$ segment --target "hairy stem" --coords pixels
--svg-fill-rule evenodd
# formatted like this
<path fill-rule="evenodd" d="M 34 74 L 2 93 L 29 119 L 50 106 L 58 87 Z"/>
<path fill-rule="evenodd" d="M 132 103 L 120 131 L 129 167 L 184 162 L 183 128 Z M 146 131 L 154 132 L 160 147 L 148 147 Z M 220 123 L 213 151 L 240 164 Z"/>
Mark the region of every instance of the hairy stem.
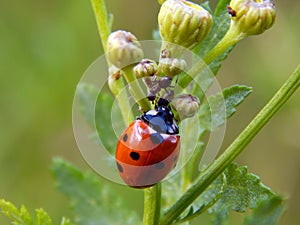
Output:
<path fill-rule="evenodd" d="M 110 28 L 110 26 L 108 18 L 108 14 L 106 8 L 104 0 L 91 0 L 91 2 L 96 20 L 98 30 L 104 51 L 105 53 L 106 51 L 106 43 L 109 35 L 111 31 Z"/>
<path fill-rule="evenodd" d="M 255 136 L 266 124 L 271 118 L 284 104 L 292 95 L 297 89 L 300 85 L 300 65 L 298 65 L 297 69 L 283 85 L 273 97 L 243 131 L 235 140 L 225 151 L 222 155 L 209 165 L 207 168 L 188 190 L 183 195 L 171 208 L 169 208 L 161 220 L 160 225 L 168 225 L 172 223 L 194 200 L 217 178 L 235 158 L 239 155 Z"/>
<path fill-rule="evenodd" d="M 143 225 L 158 225 L 160 217 L 161 197 L 161 183 L 157 183 L 157 184 L 149 188 L 146 188 L 144 191 L 144 208 Z"/>

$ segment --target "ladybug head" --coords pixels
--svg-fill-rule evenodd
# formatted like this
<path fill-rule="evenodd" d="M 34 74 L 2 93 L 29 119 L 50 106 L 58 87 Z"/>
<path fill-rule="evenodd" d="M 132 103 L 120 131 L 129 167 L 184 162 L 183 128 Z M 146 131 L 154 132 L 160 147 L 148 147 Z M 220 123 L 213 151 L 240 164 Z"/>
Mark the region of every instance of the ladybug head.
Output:
<path fill-rule="evenodd" d="M 179 129 L 175 121 L 174 120 L 174 114 L 173 114 L 169 105 L 169 101 L 165 99 L 161 98 L 157 101 L 156 107 L 155 105 L 155 110 L 150 110 L 142 115 L 139 119 L 143 120 L 146 123 L 155 130 L 160 133 L 171 134 L 177 134 L 179 133 Z"/>

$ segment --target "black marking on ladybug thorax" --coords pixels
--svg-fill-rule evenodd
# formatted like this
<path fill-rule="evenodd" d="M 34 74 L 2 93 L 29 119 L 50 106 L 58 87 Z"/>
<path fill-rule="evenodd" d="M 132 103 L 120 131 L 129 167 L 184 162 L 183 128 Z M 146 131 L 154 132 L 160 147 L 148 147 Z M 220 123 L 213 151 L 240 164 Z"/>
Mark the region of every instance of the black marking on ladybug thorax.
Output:
<path fill-rule="evenodd" d="M 135 160 L 135 161 L 139 160 L 140 156 L 140 154 L 136 152 L 131 152 L 130 155 L 131 159 Z"/>
<path fill-rule="evenodd" d="M 123 167 L 117 162 L 116 162 L 118 170 L 118 171 L 122 173 L 123 171 Z"/>
<path fill-rule="evenodd" d="M 163 136 L 159 133 L 151 133 L 150 137 L 150 141 L 151 140 L 153 144 L 161 144 L 164 140 Z"/>
<path fill-rule="evenodd" d="M 126 133 L 123 137 L 123 141 L 126 142 L 128 138 L 128 134 Z"/>
<path fill-rule="evenodd" d="M 159 169 L 163 169 L 165 165 L 164 164 L 163 162 L 160 162 L 155 164 L 155 168 L 161 170 Z"/>

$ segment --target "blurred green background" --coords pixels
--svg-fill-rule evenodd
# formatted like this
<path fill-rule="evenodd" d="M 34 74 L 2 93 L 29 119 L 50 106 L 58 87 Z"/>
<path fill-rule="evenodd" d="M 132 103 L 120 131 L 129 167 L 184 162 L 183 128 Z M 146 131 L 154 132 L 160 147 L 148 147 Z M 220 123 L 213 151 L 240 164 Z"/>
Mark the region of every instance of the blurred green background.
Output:
<path fill-rule="evenodd" d="M 71 112 L 73 96 L 77 83 L 85 70 L 102 52 L 90 1 L 42 1 L 34 0 L 20 1 L 14 0 L 8 1 L 0 0 L 0 155 L 0 197 L 11 201 L 18 206 L 25 204 L 32 212 L 34 208 L 42 207 L 58 222 L 63 215 L 71 215 L 66 198 L 55 190 L 54 181 L 49 171 L 52 157 L 62 156 L 83 168 L 88 168 L 76 146 L 72 131 Z M 224 63 L 218 76 L 221 86 L 225 87 L 235 83 L 251 85 L 254 90 L 251 95 L 239 109 L 235 116 L 228 121 L 224 147 L 226 147 L 254 116 L 292 72 L 300 61 L 300 1 L 277 1 L 277 21 L 273 28 L 260 36 L 248 38 L 239 44 Z M 300 180 L 300 140 L 299 136 L 300 122 L 300 94 L 299 90 L 254 140 L 238 159 L 238 163 L 248 165 L 250 171 L 260 176 L 266 185 L 288 197 L 288 209 L 280 225 L 291 225 L 299 222 Z M 152 30 L 157 27 L 156 17 L 159 7 L 155 0 L 109 0 L 107 4 L 108 10 L 114 14 L 114 29 L 125 29 L 134 33 L 140 40 L 151 39 Z M 7 219 L 0 215 L 0 224 L 9 224 Z"/>

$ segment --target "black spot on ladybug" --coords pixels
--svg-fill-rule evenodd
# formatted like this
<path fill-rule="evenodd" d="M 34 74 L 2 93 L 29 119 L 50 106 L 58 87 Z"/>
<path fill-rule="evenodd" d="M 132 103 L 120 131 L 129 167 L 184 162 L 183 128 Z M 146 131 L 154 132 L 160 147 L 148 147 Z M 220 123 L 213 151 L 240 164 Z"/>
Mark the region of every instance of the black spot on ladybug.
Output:
<path fill-rule="evenodd" d="M 128 138 L 127 132 L 123 137 L 123 141 L 126 142 Z"/>
<path fill-rule="evenodd" d="M 140 156 L 140 154 L 136 152 L 131 152 L 130 155 L 131 158 L 136 161 L 139 160 Z"/>
<path fill-rule="evenodd" d="M 164 140 L 164 138 L 158 133 L 151 133 L 150 137 L 150 141 L 151 139 L 152 143 L 157 144 L 161 144 Z"/>
<path fill-rule="evenodd" d="M 160 162 L 156 164 L 155 167 L 155 168 L 159 170 L 164 168 L 165 164 L 164 166 L 164 163 Z"/>
<path fill-rule="evenodd" d="M 123 172 L 123 168 L 117 161 L 116 165 L 117 164 L 118 171 L 122 173 Z"/>

